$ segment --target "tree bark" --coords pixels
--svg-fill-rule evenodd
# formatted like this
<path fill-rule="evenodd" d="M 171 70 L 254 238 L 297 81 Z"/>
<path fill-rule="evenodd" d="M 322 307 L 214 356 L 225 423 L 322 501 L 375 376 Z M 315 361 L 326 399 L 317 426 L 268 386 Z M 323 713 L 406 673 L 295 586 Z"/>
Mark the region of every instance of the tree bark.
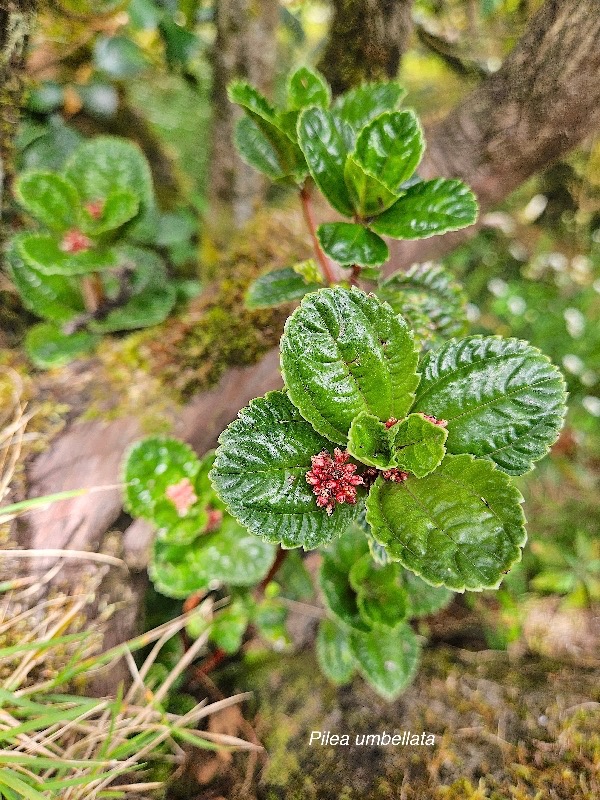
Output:
<path fill-rule="evenodd" d="M 499 70 L 483 82 L 458 105 L 446 118 L 426 132 L 428 148 L 419 171 L 423 179 L 439 176 L 461 178 L 473 188 L 483 212 L 501 201 L 526 180 L 568 152 L 600 126 L 600 3 L 596 0 L 548 0 L 534 16 L 520 41 Z M 421 261 L 440 257 L 470 237 L 478 229 L 474 227 L 453 234 L 417 242 L 393 242 L 392 259 L 386 268 L 387 272 Z"/>
<path fill-rule="evenodd" d="M 401 58 L 407 46 L 412 28 L 411 15 L 412 0 L 333 0 L 333 13 L 327 45 L 320 59 L 319 68 L 332 86 L 333 93 L 337 95 L 363 82 L 396 78 Z"/>
<path fill-rule="evenodd" d="M 5 202 L 5 198 L 10 189 L 14 175 L 14 138 L 18 122 L 24 83 L 25 49 L 28 37 L 33 23 L 35 8 L 37 4 L 36 0 L 0 0 L 0 215 Z M 3 243 L 2 226 L 0 224 L 0 248 Z"/>
<path fill-rule="evenodd" d="M 262 176 L 240 159 L 233 144 L 234 128 L 241 112 L 227 98 L 227 86 L 231 80 L 238 78 L 246 79 L 268 95 L 272 90 L 277 50 L 276 32 L 279 15 L 278 0 L 217 0 L 215 7 L 217 32 L 213 52 L 212 140 L 211 147 L 212 152 L 209 179 L 209 217 L 217 232 L 231 227 L 231 217 L 238 228 L 251 216 L 254 205 L 264 192 L 265 184 Z"/>

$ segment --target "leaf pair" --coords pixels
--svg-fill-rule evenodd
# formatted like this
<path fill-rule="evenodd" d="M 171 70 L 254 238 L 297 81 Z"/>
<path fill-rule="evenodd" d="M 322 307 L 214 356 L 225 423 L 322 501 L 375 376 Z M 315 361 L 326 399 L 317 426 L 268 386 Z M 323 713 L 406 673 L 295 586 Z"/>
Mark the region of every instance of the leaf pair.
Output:
<path fill-rule="evenodd" d="M 378 477 L 367 498 L 367 516 L 374 538 L 384 546 L 388 555 L 435 585 L 443 585 L 458 591 L 496 586 L 518 558 L 525 539 L 522 498 L 503 471 L 519 475 L 547 452 L 563 422 L 565 395 L 563 377 L 537 349 L 516 340 L 476 336 L 454 341 L 425 356 L 419 377 L 414 341 L 405 323 L 385 303 L 356 289 L 332 288 L 309 294 L 287 322 L 281 342 L 281 363 L 286 389 L 253 401 L 222 434 L 210 480 L 234 516 L 252 532 L 288 547 L 312 548 L 338 537 L 359 512 L 366 489 L 358 488 L 358 505 L 337 504 L 330 517 L 318 506 L 307 478 L 314 456 L 342 444 L 361 463 L 382 470 L 392 467 L 413 473 L 396 483 Z M 448 423 L 446 429 L 425 417 Z"/>

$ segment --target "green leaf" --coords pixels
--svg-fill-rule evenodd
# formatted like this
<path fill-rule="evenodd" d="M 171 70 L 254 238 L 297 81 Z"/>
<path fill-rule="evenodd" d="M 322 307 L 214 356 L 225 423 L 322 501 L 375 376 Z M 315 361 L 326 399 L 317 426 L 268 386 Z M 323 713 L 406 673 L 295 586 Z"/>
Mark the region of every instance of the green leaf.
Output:
<path fill-rule="evenodd" d="M 148 67 L 149 63 L 143 51 L 133 39 L 125 36 L 98 36 L 95 41 L 94 48 L 94 62 L 95 66 L 113 78 L 117 79 L 134 77 Z"/>
<path fill-rule="evenodd" d="M 44 275 L 61 275 L 66 277 L 87 274 L 117 266 L 116 254 L 111 250 L 93 247 L 76 253 L 68 253 L 62 250 L 59 242 L 52 235 L 32 234 L 24 234 L 19 237 L 16 243 L 18 254 L 36 270 Z"/>
<path fill-rule="evenodd" d="M 402 184 L 412 176 L 422 157 L 425 147 L 421 126 L 413 111 L 386 112 L 377 117 L 364 128 L 358 137 L 353 157 L 366 173 L 377 179 L 391 192 L 397 195 L 402 192 Z"/>
<path fill-rule="evenodd" d="M 421 414 L 413 413 L 391 429 L 394 434 L 394 465 L 400 469 L 412 473 L 417 477 L 423 477 L 433 471 L 441 463 L 445 453 L 444 445 L 448 434 L 445 428 L 426 419 Z"/>
<path fill-rule="evenodd" d="M 348 684 L 356 670 L 356 663 L 350 648 L 349 636 L 345 629 L 329 619 L 322 619 L 319 625 L 316 642 L 316 649 L 319 666 L 327 678 L 337 685 Z"/>
<path fill-rule="evenodd" d="M 85 310 L 82 297 L 78 287 L 72 279 L 59 275 L 43 275 L 28 262 L 20 256 L 18 243 L 22 235 L 17 235 L 11 242 L 6 258 L 9 276 L 15 285 L 26 308 L 43 318 L 58 323 L 64 323 Z"/>
<path fill-rule="evenodd" d="M 325 109 L 313 107 L 302 112 L 298 121 L 298 141 L 306 160 L 310 172 L 318 187 L 334 209 L 346 216 L 352 216 L 354 210 L 344 178 L 344 168 L 348 153 L 346 145 L 331 112 Z"/>
<path fill-rule="evenodd" d="M 375 538 L 388 549 L 389 554 L 432 585 L 443 585 L 456 591 L 497 588 L 503 576 L 520 557 L 526 538 L 523 513 L 520 504 L 523 499 L 508 477 L 487 460 L 476 459 L 468 455 L 446 457 L 438 469 L 423 478 L 410 477 L 402 483 L 387 482 L 378 477 L 367 499 L 367 518 Z"/>
<path fill-rule="evenodd" d="M 95 346 L 98 338 L 88 332 L 82 331 L 69 335 L 63 334 L 59 328 L 50 323 L 42 323 L 29 329 L 25 339 L 25 349 L 30 359 L 36 366 L 44 369 L 54 367 L 63 366 L 79 356 L 89 353 Z"/>
<path fill-rule="evenodd" d="M 250 309 L 266 308 L 294 301 L 302 298 L 308 293 L 320 289 L 320 284 L 306 281 L 294 268 L 289 267 L 270 272 L 260 277 L 250 285 L 246 295 L 246 306 Z"/>
<path fill-rule="evenodd" d="M 420 649 L 417 637 L 408 625 L 402 624 L 393 629 L 388 629 L 382 637 L 380 628 L 368 632 L 352 631 L 350 635 L 351 650 L 359 665 L 359 669 L 364 678 L 375 690 L 380 695 L 388 700 L 393 700 L 406 688 L 415 675 L 420 656 Z"/>
<path fill-rule="evenodd" d="M 376 178 L 370 175 L 358 164 L 353 155 L 349 155 L 346 161 L 344 169 L 344 177 L 351 201 L 356 212 L 363 217 L 377 216 L 390 207 L 397 201 L 398 195 L 393 193 Z"/>
<path fill-rule="evenodd" d="M 407 593 L 407 616 L 412 617 L 420 617 L 429 615 L 435 613 L 448 605 L 452 599 L 454 594 L 452 591 L 442 586 L 438 587 L 432 586 L 413 573 L 407 570 L 403 570 L 403 583 Z"/>
<path fill-rule="evenodd" d="M 369 412 L 384 421 L 391 417 L 402 418 L 408 412 L 418 383 L 417 358 L 411 334 L 404 322 L 397 318 L 387 305 L 357 289 L 332 288 L 309 294 L 287 321 L 281 341 L 281 356 L 282 372 L 291 399 L 303 416 L 321 433 L 335 442 L 345 444 L 352 421 L 362 411 Z"/>
<path fill-rule="evenodd" d="M 355 458 L 365 464 L 382 469 L 388 469 L 394 466 L 394 443 L 395 433 L 392 428 L 387 428 L 385 424 L 375 416 L 364 411 L 359 413 L 353 421 L 349 430 L 347 450 Z"/>
<path fill-rule="evenodd" d="M 398 239 L 415 239 L 424 238 L 463 228 L 474 223 L 477 217 L 478 207 L 474 194 L 460 181 L 439 179 L 420 182 L 408 188 L 402 197 L 390 208 L 370 222 L 372 229 L 378 233 Z"/>
<path fill-rule="evenodd" d="M 327 84 L 321 75 L 317 72 L 303 66 L 298 69 L 291 75 L 288 85 L 288 104 L 289 108 L 299 110 L 311 106 L 318 106 L 324 108 L 328 108 L 330 101 L 330 90 Z"/>
<path fill-rule="evenodd" d="M 395 110 L 407 92 L 394 81 L 387 82 L 369 83 L 350 90 L 337 99 L 334 105 L 334 112 L 345 122 L 349 125 L 355 136 L 373 119 L 384 112 Z"/>
<path fill-rule="evenodd" d="M 400 583 L 399 566 L 395 562 L 384 565 L 376 563 L 369 552 L 356 562 L 350 570 L 349 579 L 351 585 L 357 593 L 357 602 L 361 616 L 370 627 L 381 626 L 392 628 L 399 624 L 406 616 L 407 610 L 407 593 Z"/>
<path fill-rule="evenodd" d="M 557 438 L 564 419 L 566 396 L 564 380 L 559 370 L 536 348 L 520 340 L 495 337 L 474 336 L 450 342 L 426 356 L 423 362 L 423 375 L 413 410 L 433 415 L 448 422 L 447 450 L 451 453 L 470 453 L 491 459 L 508 474 L 519 475 L 529 471 L 535 462 L 544 456 Z"/>
<path fill-rule="evenodd" d="M 376 234 L 359 224 L 342 222 L 320 224 L 317 230 L 318 239 L 325 253 L 332 259 L 343 266 L 379 266 L 389 259 L 389 251 L 386 243 Z"/>
<path fill-rule="evenodd" d="M 232 586 L 250 586 L 261 581 L 268 572 L 274 560 L 275 548 L 249 533 L 234 520 L 229 517 L 225 517 L 218 531 L 200 536 L 185 545 L 177 545 L 161 539 L 155 540 L 152 562 L 149 567 L 149 575 L 158 591 L 170 597 L 183 598 L 196 591 L 208 588 L 215 582 L 228 584 Z"/>
<path fill-rule="evenodd" d="M 379 297 L 389 303 L 396 313 L 402 314 L 413 329 L 418 331 L 421 337 L 427 339 L 439 336 L 450 337 L 464 334 L 468 326 L 466 315 L 467 298 L 462 288 L 453 278 L 450 272 L 439 264 L 425 263 L 415 265 L 407 272 L 398 272 L 383 283 L 377 291 Z M 426 319 L 426 329 L 415 317 L 416 312 Z"/>
<path fill-rule="evenodd" d="M 263 133 L 258 125 L 248 116 L 242 116 L 236 124 L 234 139 L 235 145 L 240 155 L 245 162 L 274 181 L 282 180 L 289 176 L 288 168 L 282 161 L 280 155 L 267 136 Z"/>
<path fill-rule="evenodd" d="M 262 637 L 266 639 L 276 650 L 281 651 L 291 644 L 290 638 L 285 625 L 288 612 L 287 608 L 277 600 L 267 598 L 257 604 L 253 617 L 253 621 Z"/>
<path fill-rule="evenodd" d="M 112 193 L 118 190 L 128 191 L 138 198 L 141 213 L 145 213 L 154 206 L 152 179 L 148 163 L 141 149 L 131 141 L 111 136 L 100 136 L 89 140 L 80 145 L 70 158 L 65 169 L 65 177 L 74 184 L 84 202 L 106 201 Z"/>
<path fill-rule="evenodd" d="M 244 81 L 233 81 L 228 88 L 228 95 L 230 100 L 243 108 L 248 116 L 270 144 L 274 151 L 283 174 L 291 176 L 300 181 L 306 174 L 304 160 L 296 142 L 284 131 L 275 109 L 261 93 Z M 272 165 L 272 156 L 264 149 L 264 145 L 255 136 L 253 140 L 246 141 L 244 145 L 246 155 L 250 153 L 252 158 L 258 161 L 257 148 L 262 151 L 261 163 L 265 163 L 266 157 Z M 246 127 L 246 131 L 250 134 L 250 129 Z"/>
<path fill-rule="evenodd" d="M 357 508 L 348 504 L 337 505 L 330 517 L 317 505 L 315 497 L 306 479 L 306 474 L 311 468 L 311 457 L 324 450 L 331 450 L 331 443 L 321 436 L 301 416 L 284 392 L 272 392 L 251 402 L 219 437 L 220 444 L 210 476 L 216 491 L 233 515 L 252 532 L 272 542 L 280 542 L 287 548 L 303 546 L 306 550 L 323 544 L 340 535 L 355 516 Z"/>
<path fill-rule="evenodd" d="M 241 598 L 236 598 L 214 617 L 210 631 L 209 639 L 228 654 L 235 654 L 239 649 L 249 621 L 249 614 L 246 605 Z"/>
<path fill-rule="evenodd" d="M 75 226 L 77 218 L 77 209 L 80 202 L 75 187 L 61 176 L 51 172 L 33 172 L 22 175 L 18 180 L 15 189 L 18 201 L 37 219 L 52 230 L 63 231 Z"/>
<path fill-rule="evenodd" d="M 137 197 L 132 191 L 125 189 L 119 189 L 110 193 L 102 207 L 100 217 L 96 220 L 84 206 L 83 217 L 83 231 L 92 236 L 98 236 L 121 227 L 135 217 L 139 210 L 139 201 Z"/>
<path fill-rule="evenodd" d="M 277 571 L 273 578 L 281 588 L 282 594 L 289 599 L 299 601 L 308 600 L 314 596 L 314 588 L 311 576 L 304 564 L 302 557 L 299 551 L 290 551 Z"/>

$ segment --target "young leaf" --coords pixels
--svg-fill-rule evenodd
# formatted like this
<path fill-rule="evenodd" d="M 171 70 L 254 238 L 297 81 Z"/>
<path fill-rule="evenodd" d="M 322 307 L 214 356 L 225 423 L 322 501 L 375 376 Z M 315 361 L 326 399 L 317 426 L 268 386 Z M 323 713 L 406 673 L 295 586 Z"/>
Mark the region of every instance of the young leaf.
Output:
<path fill-rule="evenodd" d="M 356 506 L 344 504 L 337 505 L 330 516 L 317 506 L 315 497 L 306 479 L 306 473 L 311 470 L 311 457 L 325 450 L 331 450 L 331 443 L 321 436 L 301 416 L 284 392 L 272 392 L 251 402 L 218 438 L 220 444 L 210 476 L 215 490 L 233 515 L 252 532 L 268 541 L 279 542 L 289 548 L 302 546 L 307 549 L 323 544 L 340 535 L 356 515 Z"/>
<path fill-rule="evenodd" d="M 45 369 L 64 365 L 81 355 L 89 353 L 97 343 L 97 338 L 84 330 L 67 336 L 57 327 L 51 323 L 42 323 L 29 329 L 25 339 L 25 349 L 32 362 L 38 367 Z"/>
<path fill-rule="evenodd" d="M 288 175 L 288 167 L 284 164 L 277 150 L 253 119 L 248 116 L 242 116 L 236 126 L 234 137 L 235 145 L 243 160 L 255 169 L 264 174 L 273 181 L 284 180 Z"/>
<path fill-rule="evenodd" d="M 300 299 L 308 293 L 320 289 L 320 284 L 306 280 L 293 268 L 289 267 L 270 272 L 260 277 L 250 285 L 246 295 L 246 306 L 251 310 L 274 306 Z"/>
<path fill-rule="evenodd" d="M 327 678 L 337 685 L 348 684 L 356 670 L 356 663 L 350 648 L 349 636 L 345 629 L 329 619 L 324 619 L 320 621 L 316 642 L 316 649 L 319 665 Z"/>
<path fill-rule="evenodd" d="M 353 157 L 366 173 L 377 179 L 391 192 L 397 195 L 402 192 L 402 184 L 412 176 L 422 157 L 425 148 L 425 144 L 421 127 L 416 115 L 411 111 L 384 113 L 374 119 L 363 129 L 358 137 Z"/>
<path fill-rule="evenodd" d="M 407 92 L 394 81 L 365 84 L 350 90 L 337 99 L 334 105 L 334 111 L 350 127 L 355 137 L 362 130 L 367 123 L 384 112 L 395 110 Z M 353 143 L 349 143 L 349 149 L 352 149 Z"/>
<path fill-rule="evenodd" d="M 474 336 L 450 342 L 427 355 L 423 362 L 423 375 L 413 409 L 448 421 L 448 453 L 470 453 L 491 459 L 504 471 L 512 475 L 520 475 L 530 470 L 535 462 L 544 456 L 555 441 L 562 425 L 565 412 L 566 393 L 564 380 L 559 370 L 536 348 L 520 340 L 497 337 Z"/>
<path fill-rule="evenodd" d="M 377 292 L 379 297 L 389 303 L 395 312 L 404 315 L 413 330 L 420 330 L 423 326 L 415 323 L 415 312 L 425 317 L 427 330 L 423 331 L 427 338 L 438 336 L 450 337 L 465 334 L 468 325 L 466 315 L 467 298 L 462 288 L 453 278 L 449 271 L 437 264 L 426 263 L 414 265 L 408 272 L 398 272 L 381 284 Z"/>
<path fill-rule="evenodd" d="M 83 200 L 87 202 L 106 201 L 110 194 L 118 190 L 131 191 L 138 199 L 141 211 L 145 212 L 154 205 L 152 179 L 148 163 L 140 148 L 131 141 L 111 136 L 99 136 L 85 142 L 77 148 L 67 163 L 65 170 L 65 177 L 74 184 Z"/>
<path fill-rule="evenodd" d="M 311 174 L 320 190 L 335 210 L 346 216 L 352 216 L 354 210 L 344 178 L 344 168 L 347 155 L 347 147 L 331 112 L 325 109 L 315 107 L 304 110 L 298 120 L 298 141 L 306 159 Z"/>
<path fill-rule="evenodd" d="M 402 418 L 408 412 L 418 380 L 417 357 L 411 334 L 403 321 L 396 317 L 387 305 L 357 289 L 330 288 L 321 290 L 306 297 L 287 321 L 281 341 L 281 356 L 282 372 L 291 399 L 304 417 L 321 433 L 335 442 L 345 444 L 352 421 L 362 411 L 369 412 L 384 421 L 391 417 Z"/>
<path fill-rule="evenodd" d="M 270 144 L 276 154 L 278 162 L 284 175 L 290 175 L 299 180 L 306 174 L 302 156 L 297 144 L 283 129 L 275 109 L 260 92 L 244 81 L 235 81 L 228 86 L 228 93 L 230 100 L 243 108 L 248 116 Z M 256 145 L 267 155 L 263 145 L 256 138 L 254 142 L 246 142 L 246 153 L 253 152 L 256 156 Z"/>
<path fill-rule="evenodd" d="M 116 254 L 111 249 L 101 249 L 94 247 L 78 252 L 64 252 L 55 238 L 51 235 L 33 234 L 23 234 L 18 239 L 16 243 L 18 254 L 37 271 L 45 275 L 61 275 L 66 277 L 86 274 L 117 266 Z"/>
<path fill-rule="evenodd" d="M 456 591 L 497 588 L 503 576 L 520 557 L 526 538 L 524 524 L 525 520 L 520 504 L 523 499 L 508 477 L 487 460 L 476 459 L 468 455 L 446 456 L 439 468 L 423 478 L 410 477 L 402 483 L 387 482 L 378 477 L 367 499 L 367 518 L 375 538 L 384 545 L 392 557 L 433 585 L 443 585 Z"/>
<path fill-rule="evenodd" d="M 393 445 L 394 451 L 394 466 L 404 471 L 410 472 L 417 477 L 423 477 L 433 471 L 441 463 L 445 453 L 444 445 L 448 434 L 445 428 L 426 419 L 420 414 L 413 413 L 390 429 L 394 436 Z"/>
<path fill-rule="evenodd" d="M 22 235 L 17 235 L 11 242 L 6 258 L 9 274 L 19 293 L 25 307 L 40 317 L 58 323 L 64 323 L 85 310 L 81 293 L 73 280 L 60 275 L 43 275 L 19 255 L 19 241 Z"/>
<path fill-rule="evenodd" d="M 375 416 L 366 412 L 360 412 L 353 421 L 349 430 L 347 450 L 355 458 L 365 464 L 381 469 L 388 469 L 395 466 L 394 455 L 394 443 L 395 433 L 392 428 L 389 428 Z"/>
<path fill-rule="evenodd" d="M 37 219 L 53 231 L 64 231 L 75 226 L 77 219 L 77 210 L 79 203 L 79 199 L 76 189 L 71 183 L 55 173 L 47 172 L 33 172 L 22 175 L 18 180 L 15 189 L 18 201 Z"/>
<path fill-rule="evenodd" d="M 372 229 L 378 233 L 398 239 L 414 239 L 425 238 L 466 227 L 474 223 L 477 217 L 478 206 L 474 194 L 459 180 L 447 180 L 439 178 L 418 183 L 408 188 L 402 197 L 390 208 L 370 222 Z"/>
<path fill-rule="evenodd" d="M 342 266 L 358 265 L 363 266 L 379 266 L 389 259 L 389 251 L 387 245 L 379 236 L 360 224 L 340 222 L 321 224 L 317 230 L 317 235 L 324 252 L 332 259 Z"/>
<path fill-rule="evenodd" d="M 368 174 L 351 154 L 346 161 L 344 169 L 344 177 L 353 206 L 358 215 L 365 217 L 377 216 L 394 204 L 398 198 L 398 194 L 393 193 L 376 178 Z"/>
<path fill-rule="evenodd" d="M 82 226 L 84 232 L 92 236 L 99 236 L 107 232 L 115 230 L 131 220 L 136 216 L 139 210 L 139 198 L 129 189 L 119 189 L 110 193 L 103 205 L 99 207 L 100 215 L 96 218 L 84 207 L 84 220 Z"/>
<path fill-rule="evenodd" d="M 393 629 L 387 629 L 382 637 L 381 630 L 375 629 L 368 632 L 352 631 L 350 635 L 351 650 L 359 665 L 359 670 L 367 682 L 374 688 L 376 692 L 388 700 L 393 700 L 408 686 L 415 674 L 420 656 L 420 649 L 417 637 L 408 625 L 402 623 Z"/>
<path fill-rule="evenodd" d="M 326 82 L 320 74 L 304 66 L 298 69 L 291 75 L 288 85 L 288 106 L 292 109 L 302 109 L 311 106 L 318 106 L 324 108 L 328 108 L 330 101 L 330 90 Z"/>
<path fill-rule="evenodd" d="M 227 606 L 215 616 L 211 626 L 209 637 L 214 644 L 229 654 L 237 653 L 241 645 L 244 633 L 248 625 L 249 615 L 246 605 L 241 598 L 236 598 Z"/>
<path fill-rule="evenodd" d="M 184 598 L 197 591 L 208 588 L 215 581 L 237 586 L 246 586 L 259 582 L 267 574 L 276 553 L 273 546 L 248 533 L 231 518 L 225 518 L 219 530 L 199 537 L 184 545 L 177 545 L 159 538 L 155 540 L 149 575 L 157 590 L 169 597 Z"/>
<path fill-rule="evenodd" d="M 370 552 L 357 561 L 350 570 L 349 579 L 351 585 L 357 593 L 357 602 L 361 616 L 370 627 L 381 626 L 392 628 L 399 624 L 406 616 L 407 608 L 407 594 L 400 582 L 400 569 L 398 563 L 390 563 L 386 565 L 377 564 L 371 557 Z"/>

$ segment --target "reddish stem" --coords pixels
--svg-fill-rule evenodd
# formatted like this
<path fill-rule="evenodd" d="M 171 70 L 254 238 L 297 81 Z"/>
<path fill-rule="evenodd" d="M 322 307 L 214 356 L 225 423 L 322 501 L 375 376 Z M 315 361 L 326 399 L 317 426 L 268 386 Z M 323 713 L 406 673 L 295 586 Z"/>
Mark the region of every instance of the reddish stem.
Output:
<path fill-rule="evenodd" d="M 279 547 L 274 561 L 269 571 L 257 588 L 257 591 L 260 595 L 264 594 L 265 588 L 271 581 L 279 569 L 289 552 L 289 550 L 284 550 L 283 548 Z"/>
<path fill-rule="evenodd" d="M 336 279 L 328 259 L 323 251 L 317 238 L 315 221 L 313 215 L 310 192 L 306 184 L 300 189 L 300 196 L 304 219 L 310 234 L 315 254 L 321 268 L 324 277 L 329 285 L 336 283 Z"/>
<path fill-rule="evenodd" d="M 353 265 L 350 277 L 349 282 L 351 286 L 358 286 L 359 279 L 361 270 L 360 266 L 356 265 Z"/>
<path fill-rule="evenodd" d="M 225 658 L 227 654 L 223 649 L 218 648 L 195 669 L 195 673 L 199 673 L 203 675 L 207 674 L 217 667 Z"/>

